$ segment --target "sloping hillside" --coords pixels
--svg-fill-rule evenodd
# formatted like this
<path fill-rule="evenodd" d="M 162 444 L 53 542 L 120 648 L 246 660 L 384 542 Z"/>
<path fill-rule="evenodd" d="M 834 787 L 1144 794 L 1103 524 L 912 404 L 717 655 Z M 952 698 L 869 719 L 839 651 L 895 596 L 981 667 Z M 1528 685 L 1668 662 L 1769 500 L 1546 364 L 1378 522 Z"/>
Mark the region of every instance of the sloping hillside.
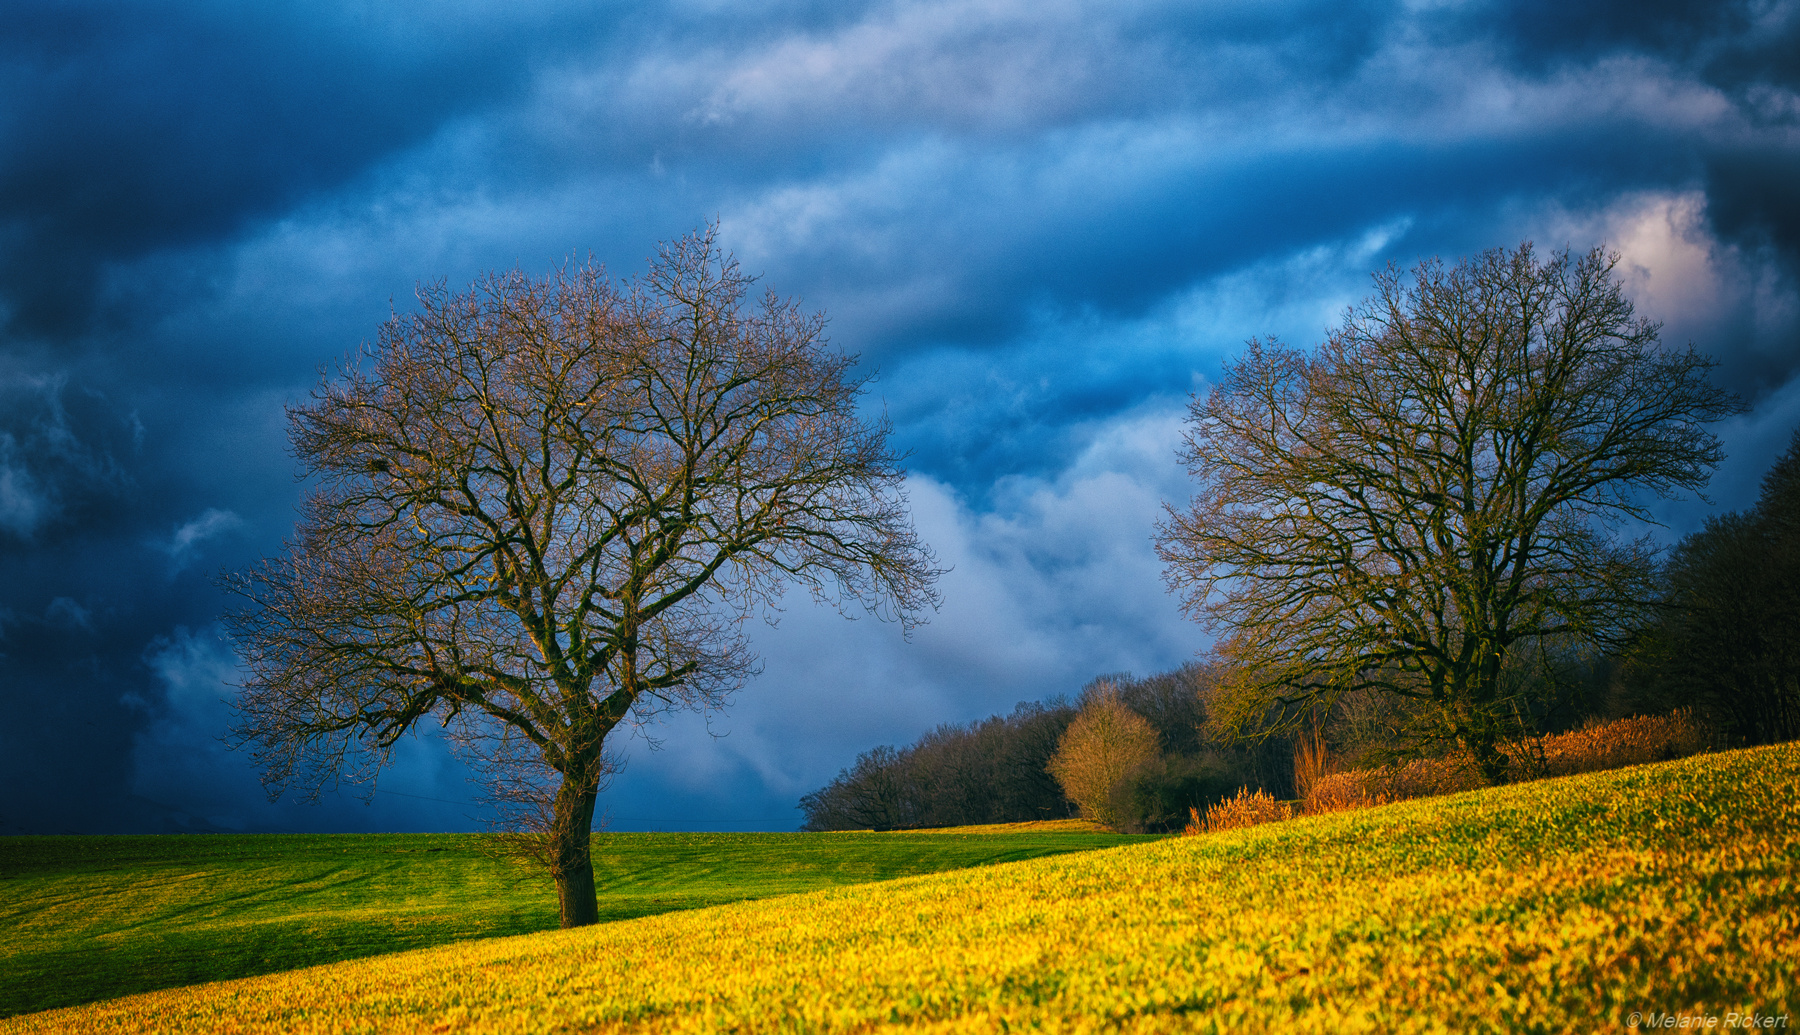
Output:
<path fill-rule="evenodd" d="M 557 922 L 554 886 L 542 871 L 494 856 L 489 835 L 462 834 L 0 837 L 0 1017 L 207 981 L 251 976 L 480 938 L 555 930 Z M 595 837 L 594 854 L 601 917 L 613 920 L 1130 843 L 1146 839 L 1082 829 L 1078 820 L 1043 829 L 1000 829 L 890 833 L 611 833 Z"/>
<path fill-rule="evenodd" d="M 977 1031 L 1024 1028 L 1157 1030 L 1598 1031 L 1686 1015 L 1781 1014 L 1795 998 L 1793 948 L 1800 940 L 1799 744 L 1521 785 L 1225 833 L 652 917 L 587 929 L 485 941 L 147 995 L 11 1020 L 0 1031 L 231 1031 L 874 1030 L 895 1026 Z"/>

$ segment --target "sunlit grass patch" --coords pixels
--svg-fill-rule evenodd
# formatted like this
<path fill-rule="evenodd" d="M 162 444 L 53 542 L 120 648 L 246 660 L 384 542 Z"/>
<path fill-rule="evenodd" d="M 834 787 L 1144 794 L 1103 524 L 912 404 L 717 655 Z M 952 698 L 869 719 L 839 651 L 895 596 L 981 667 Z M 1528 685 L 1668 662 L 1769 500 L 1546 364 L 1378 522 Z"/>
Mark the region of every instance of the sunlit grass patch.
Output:
<path fill-rule="evenodd" d="M 1789 745 L 1494 789 L 1220 833 L 634 920 L 585 930 L 476 942 L 285 974 L 153 994 L 10 1021 L 0 1031 L 839 1031 L 910 1027 L 932 1030 L 1621 1031 L 1632 1012 L 1754 1007 L 1778 1011 L 1795 999 L 1792 948 L 1800 934 L 1800 833 L 1792 792 L 1800 776 L 1800 746 Z"/>
<path fill-rule="evenodd" d="M 549 930 L 558 925 L 554 888 L 543 873 L 493 857 L 482 835 L 247 835 L 3 838 L 0 846 L 0 1016 L 79 1003 L 142 991 L 271 972 L 466 940 Z M 1126 843 L 1136 837 L 1058 829 L 1045 830 L 823 834 L 617 833 L 598 835 L 593 844 L 601 917 L 611 921 L 718 904 Z"/>
<path fill-rule="evenodd" d="M 1075 818 L 928 828 L 908 830 L 907 834 L 952 834 L 956 835 L 975 834 L 1085 834 L 1110 835 L 1114 833 L 1110 828 L 1091 820 Z"/>

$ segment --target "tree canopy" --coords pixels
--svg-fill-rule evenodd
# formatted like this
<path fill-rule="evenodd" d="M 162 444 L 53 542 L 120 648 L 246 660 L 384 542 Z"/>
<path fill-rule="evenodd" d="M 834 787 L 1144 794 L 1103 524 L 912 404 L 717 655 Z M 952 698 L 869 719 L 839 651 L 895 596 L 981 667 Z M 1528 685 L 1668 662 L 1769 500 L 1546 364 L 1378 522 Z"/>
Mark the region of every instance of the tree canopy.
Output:
<path fill-rule="evenodd" d="M 1120 819 L 1113 798 L 1114 790 L 1139 769 L 1159 759 L 1159 733 L 1152 724 L 1129 708 L 1120 698 L 1119 687 L 1109 679 L 1091 695 L 1069 725 L 1047 767 L 1068 795 L 1080 808 L 1083 817 L 1117 829 Z"/>
<path fill-rule="evenodd" d="M 1572 641 L 1615 645 L 1642 621 L 1654 595 L 1654 553 L 1647 540 L 1620 537 L 1622 523 L 1649 521 L 1649 500 L 1703 487 L 1722 454 L 1707 425 L 1735 411 L 1736 401 L 1709 382 L 1710 360 L 1691 349 L 1664 349 L 1657 325 L 1637 317 L 1615 274 L 1617 257 L 1598 251 L 1539 260 L 1528 244 L 1455 263 L 1423 262 L 1407 275 L 1391 267 L 1375 276 L 1375 291 L 1312 351 L 1254 340 L 1205 398 L 1193 401 L 1181 455 L 1197 484 L 1188 507 L 1169 506 L 1156 534 L 1168 581 L 1192 615 L 1221 634 L 1216 648 L 1231 675 L 1234 721 L 1247 728 L 1271 715 L 1278 725 L 1358 688 L 1426 702 L 1491 780 L 1506 773 L 1499 739 L 1529 711 L 1506 672 L 1528 650 Z"/>
<path fill-rule="evenodd" d="M 1742 744 L 1777 742 L 1800 737 L 1800 437 L 1799 433 L 1765 477 L 1757 504 L 1747 511 L 1714 517 L 1677 547 L 1667 568 L 1667 595 L 1661 621 L 1652 627 L 1632 659 L 1639 676 L 1648 676 L 1650 696 L 1663 706 L 1696 704 L 1730 741 Z"/>
<path fill-rule="evenodd" d="M 748 280 L 706 231 L 664 246 L 641 281 L 618 285 L 592 265 L 535 280 L 520 273 L 489 275 L 465 293 L 422 290 L 418 313 L 394 316 L 377 340 L 290 412 L 293 448 L 312 486 L 287 551 L 229 580 L 245 602 L 227 617 L 244 664 L 237 736 L 254 747 L 271 788 L 312 788 L 343 773 L 364 777 L 415 724 L 432 718 L 492 776 L 495 799 L 541 827 L 544 857 L 557 881 L 565 927 L 597 918 L 588 843 L 596 798 L 614 763 L 605 746 L 614 730 L 668 707 L 718 707 L 752 670 L 742 620 L 796 586 L 843 607 L 854 601 L 910 627 L 935 601 L 933 557 L 912 528 L 886 424 L 856 411 L 867 379 L 852 374 L 853 358 L 827 349 L 822 319 L 772 295 L 747 305 Z"/>

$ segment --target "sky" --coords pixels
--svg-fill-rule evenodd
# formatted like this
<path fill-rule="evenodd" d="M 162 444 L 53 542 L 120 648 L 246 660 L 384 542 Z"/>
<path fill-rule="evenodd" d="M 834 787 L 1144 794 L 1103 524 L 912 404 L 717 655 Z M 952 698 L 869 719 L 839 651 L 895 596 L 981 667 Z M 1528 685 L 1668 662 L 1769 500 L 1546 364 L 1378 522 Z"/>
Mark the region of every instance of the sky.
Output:
<path fill-rule="evenodd" d="M 1370 0 L 971 0 L 964 2 L 269 0 L 259 3 L 16 0 L 0 28 L 0 833 L 478 830 L 486 818 L 466 771 L 428 731 L 405 742 L 377 786 L 269 802 L 247 757 L 223 743 L 236 669 L 214 577 L 282 549 L 300 496 L 284 412 L 425 285 L 515 268 L 537 275 L 591 257 L 622 278 L 640 271 L 657 244 L 716 221 L 721 242 L 765 286 L 828 313 L 831 341 L 877 375 L 866 404 L 891 418 L 918 530 L 949 566 L 942 608 L 915 634 L 796 601 L 751 637 L 763 667 L 722 712 L 675 715 L 636 731 L 600 808 L 609 829 L 794 829 L 799 801 L 868 749 L 1077 689 L 1097 674 L 1169 670 L 1208 644 L 1164 589 L 1150 538 L 1163 502 L 1185 500 L 1188 481 L 1175 456 L 1186 405 L 1254 335 L 1312 345 L 1370 290 L 1372 270 L 1533 242 L 1540 249 L 1611 247 L 1638 312 L 1719 361 L 1714 374 L 1748 409 L 1717 428 L 1728 454 L 1707 495 L 1656 504 L 1665 542 L 1748 503 L 1800 416 L 1800 0 Z"/>

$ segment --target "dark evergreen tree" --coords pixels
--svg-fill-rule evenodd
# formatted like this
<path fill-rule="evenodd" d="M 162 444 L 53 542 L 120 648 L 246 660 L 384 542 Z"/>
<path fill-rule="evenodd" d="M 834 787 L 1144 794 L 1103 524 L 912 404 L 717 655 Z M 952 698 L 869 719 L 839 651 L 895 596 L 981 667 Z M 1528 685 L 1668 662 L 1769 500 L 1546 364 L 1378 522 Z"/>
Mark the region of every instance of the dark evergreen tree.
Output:
<path fill-rule="evenodd" d="M 1799 434 L 1765 478 L 1757 505 L 1749 511 L 1715 518 L 1680 544 L 1668 565 L 1668 605 L 1663 621 L 1647 637 L 1634 665 L 1638 678 L 1636 702 L 1649 707 L 1696 704 L 1730 741 L 1740 744 L 1770 743 L 1800 738 L 1800 438 Z"/>

